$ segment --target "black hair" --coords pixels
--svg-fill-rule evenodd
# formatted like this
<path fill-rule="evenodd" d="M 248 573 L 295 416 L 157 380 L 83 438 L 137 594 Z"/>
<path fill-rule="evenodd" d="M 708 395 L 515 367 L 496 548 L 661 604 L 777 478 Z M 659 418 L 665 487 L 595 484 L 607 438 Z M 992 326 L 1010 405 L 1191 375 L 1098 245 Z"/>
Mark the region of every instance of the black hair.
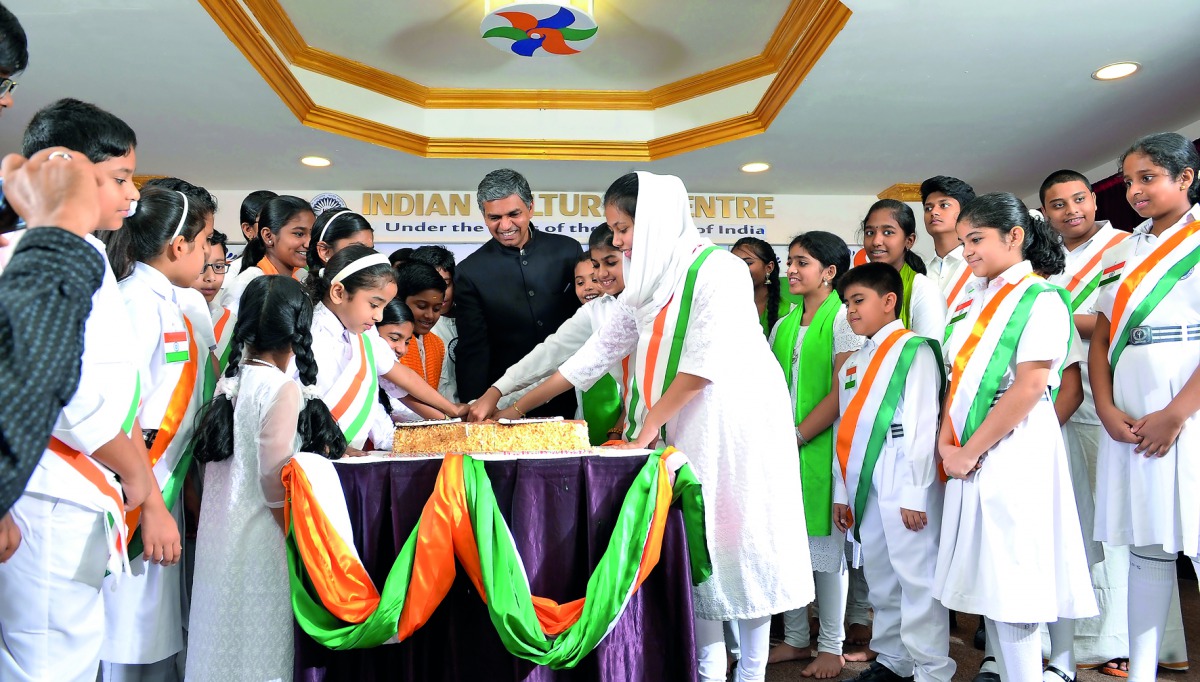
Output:
<path fill-rule="evenodd" d="M 436 245 L 425 245 L 417 248 L 409 255 L 409 259 L 427 264 L 439 269 L 445 270 L 451 279 L 455 277 L 456 267 L 454 254 L 444 246 Z"/>
<path fill-rule="evenodd" d="M 906 203 L 893 199 L 883 199 L 875 202 L 868 210 L 861 223 L 860 229 L 865 235 L 865 229 L 871 214 L 878 210 L 889 210 L 893 219 L 902 230 L 906 238 L 916 236 L 916 226 L 915 215 L 911 208 Z M 919 274 L 927 274 L 927 269 L 923 260 L 909 248 L 905 248 L 904 257 L 905 264 Z"/>
<path fill-rule="evenodd" d="M 598 248 L 615 251 L 617 249 L 613 244 L 613 234 L 612 230 L 607 223 L 600 223 L 592 232 L 589 237 L 588 243 L 589 251 Z"/>
<path fill-rule="evenodd" d="M 17 17 L 9 10 L 0 4 L 0 70 L 7 75 L 11 75 L 21 72 L 27 67 L 29 58 L 26 34 Z"/>
<path fill-rule="evenodd" d="M 257 217 L 259 230 L 247 244 L 242 255 L 242 266 L 239 272 L 255 266 L 267 253 L 266 245 L 261 235 L 262 229 L 269 229 L 274 235 L 278 235 L 284 225 L 303 212 L 313 213 L 311 205 L 305 200 L 295 196 L 287 195 L 281 195 L 268 200 L 262 207 Z"/>
<path fill-rule="evenodd" d="M 1193 204 L 1200 203 L 1200 154 L 1192 141 L 1177 133 L 1158 133 L 1143 137 L 1134 142 L 1120 157 L 1118 164 L 1118 173 L 1123 173 L 1123 165 L 1127 156 L 1134 153 L 1143 153 L 1156 165 L 1168 171 L 1173 179 L 1179 179 L 1186 168 L 1193 169 L 1193 178 L 1187 193 L 1188 200 Z"/>
<path fill-rule="evenodd" d="M 246 288 L 240 302 L 238 317 L 233 332 L 228 366 L 224 374 L 227 379 L 239 375 L 242 352 L 268 352 L 289 349 L 293 351 L 301 382 L 305 386 L 314 386 L 317 376 L 317 364 L 311 349 L 311 326 L 313 306 L 300 284 L 290 277 L 282 275 L 256 277 Z M 207 404 L 198 415 L 194 444 L 195 457 L 202 462 L 214 462 L 228 459 L 234 451 L 234 410 L 232 400 L 220 394 Z M 323 400 L 307 399 L 299 416 L 297 430 L 301 440 L 301 450 L 321 454 L 331 459 L 341 458 L 346 448 L 345 437 Z"/>
<path fill-rule="evenodd" d="M 240 207 L 239 214 L 241 223 L 253 225 L 257 220 L 259 213 L 266 202 L 280 195 L 269 190 L 256 190 L 247 195 L 242 202 Z"/>
<path fill-rule="evenodd" d="M 184 225 L 180 234 L 191 244 L 204 228 L 206 215 L 188 199 L 186 216 L 184 212 L 184 196 L 178 192 L 158 187 L 147 187 L 142 192 L 137 211 L 125 219 L 122 230 L 102 231 L 101 239 L 105 243 L 107 255 L 116 278 L 120 280 L 132 275 L 135 262 L 146 262 L 160 255 L 171 240 L 176 228 L 183 218 Z"/>
<path fill-rule="evenodd" d="M 1024 203 L 1013 194 L 1005 192 L 982 194 L 963 207 L 958 220 L 976 227 L 986 227 L 999 230 L 1002 236 L 1006 236 L 1016 227 L 1021 227 L 1026 234 L 1022 247 L 1022 254 L 1038 274 L 1047 277 L 1061 273 L 1065 267 L 1065 257 L 1062 247 L 1061 236 L 1051 228 L 1042 217 L 1032 215 Z"/>
<path fill-rule="evenodd" d="M 223 233 L 215 229 L 214 229 L 209 236 L 208 241 L 209 245 L 222 247 L 223 253 L 225 248 L 227 245 L 227 236 Z"/>
<path fill-rule="evenodd" d="M 314 303 L 322 302 L 328 294 L 334 278 L 349 265 L 360 258 L 378 253 L 373 249 L 359 244 L 351 244 L 333 256 L 321 273 L 310 271 L 305 283 Z M 380 263 L 359 270 L 340 280 L 348 294 L 352 295 L 360 289 L 383 287 L 386 283 L 396 283 L 396 274 L 388 264 Z M 445 281 L 434 272 L 436 279 L 444 291 Z"/>
<path fill-rule="evenodd" d="M 376 327 L 387 325 L 398 325 L 406 323 L 414 324 L 414 317 L 411 310 L 402 298 L 394 298 L 385 305 L 382 312 L 380 321 L 376 323 Z M 379 388 L 379 401 L 388 413 L 392 413 L 390 398 L 382 384 Z"/>
<path fill-rule="evenodd" d="M 317 218 L 312 229 L 306 257 L 308 268 L 311 272 L 324 266 L 319 254 L 317 244 L 322 241 L 331 246 L 335 241 L 347 238 L 361 231 L 368 231 L 373 233 L 373 229 L 369 222 L 359 214 L 341 209 L 331 209 L 323 212 Z"/>
<path fill-rule="evenodd" d="M 410 296 L 432 289 L 444 294 L 447 288 L 446 282 L 433 266 L 414 260 L 408 260 L 395 268 L 397 291 L 396 298 L 404 302 Z"/>
<path fill-rule="evenodd" d="M 636 207 L 639 188 L 639 180 L 636 172 L 632 172 L 622 176 L 612 183 L 605 193 L 602 204 L 606 207 L 612 205 L 625 214 L 629 215 L 631 219 L 636 219 Z"/>
<path fill-rule="evenodd" d="M 852 286 L 857 285 L 870 289 L 882 296 L 892 292 L 896 297 L 895 316 L 899 317 L 903 299 L 903 281 L 898 271 L 893 267 L 885 263 L 870 262 L 852 268 L 840 279 L 837 288 L 839 296 L 845 302 L 847 290 Z"/>
<path fill-rule="evenodd" d="M 188 195 L 189 203 L 197 206 L 203 215 L 214 215 L 218 209 L 218 203 L 216 197 L 203 187 L 195 185 L 179 178 L 171 177 L 150 179 L 143 187 L 159 187 Z"/>
<path fill-rule="evenodd" d="M 766 308 L 767 328 L 772 330 L 778 320 L 781 295 L 780 264 L 777 256 L 772 246 L 765 241 L 754 237 L 745 237 L 737 240 L 731 249 L 746 248 L 753 252 L 755 256 L 765 263 L 773 263 L 774 267 L 768 275 L 766 280 L 767 296 Z"/>
<path fill-rule="evenodd" d="M 1068 169 L 1063 169 L 1051 173 L 1042 183 L 1039 189 L 1039 200 L 1042 206 L 1045 206 L 1046 194 L 1049 189 L 1056 185 L 1069 182 L 1078 181 L 1083 183 L 1091 190 L 1091 184 L 1087 177 L 1081 173 Z"/>
<path fill-rule="evenodd" d="M 948 176 L 934 176 L 921 183 L 920 190 L 922 204 L 926 201 L 929 195 L 936 192 L 944 194 L 957 201 L 960 208 L 977 196 L 974 189 L 968 184 L 960 179 Z"/>
<path fill-rule="evenodd" d="M 789 245 L 789 250 L 797 245 L 806 251 L 824 267 L 834 266 L 836 270 L 834 278 L 830 282 L 831 288 L 836 288 L 841 277 L 850 269 L 851 259 L 848 246 L 842 238 L 832 233 L 823 231 L 809 231 L 796 236 Z"/>
<path fill-rule="evenodd" d="M 587 262 L 585 263 L 591 264 L 593 260 L 590 250 L 582 250 L 579 254 L 576 260 L 576 265 Z"/>
<path fill-rule="evenodd" d="M 405 262 L 407 262 L 415 251 L 415 249 L 411 247 L 402 247 L 392 252 L 389 256 L 389 262 L 394 268 Z"/>
<path fill-rule="evenodd" d="M 82 153 L 95 164 L 112 158 L 125 156 L 137 146 L 136 134 L 124 121 L 92 104 L 69 98 L 64 98 L 44 107 L 35 114 L 26 128 L 22 144 L 22 155 L 28 158 L 38 151 L 51 147 L 61 146 Z"/>

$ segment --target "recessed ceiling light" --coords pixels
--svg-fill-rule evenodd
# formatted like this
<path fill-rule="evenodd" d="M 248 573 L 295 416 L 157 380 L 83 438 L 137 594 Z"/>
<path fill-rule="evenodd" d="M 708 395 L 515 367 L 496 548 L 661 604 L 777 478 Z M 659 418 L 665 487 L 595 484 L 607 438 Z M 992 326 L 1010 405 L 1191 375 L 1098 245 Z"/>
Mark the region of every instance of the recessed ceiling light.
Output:
<path fill-rule="evenodd" d="M 1120 79 L 1127 77 L 1137 72 L 1140 68 L 1140 64 L 1133 62 L 1118 62 L 1101 67 L 1091 74 L 1092 79 L 1103 81 L 1108 81 Z"/>
<path fill-rule="evenodd" d="M 741 167 L 741 171 L 748 173 L 760 173 L 769 170 L 770 166 L 768 163 L 762 162 L 752 162 L 746 164 Z"/>
<path fill-rule="evenodd" d="M 331 165 L 331 161 L 326 158 L 318 156 L 306 156 L 301 159 L 301 163 L 307 166 L 314 167 L 327 167 Z"/>

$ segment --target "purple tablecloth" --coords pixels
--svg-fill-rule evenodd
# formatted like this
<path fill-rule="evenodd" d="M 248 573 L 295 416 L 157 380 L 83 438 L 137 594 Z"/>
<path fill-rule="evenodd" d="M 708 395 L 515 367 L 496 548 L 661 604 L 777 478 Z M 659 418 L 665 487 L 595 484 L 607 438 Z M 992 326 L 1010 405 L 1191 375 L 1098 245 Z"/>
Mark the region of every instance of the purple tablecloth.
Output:
<path fill-rule="evenodd" d="M 453 587 L 430 621 L 405 642 L 365 650 L 333 651 L 322 647 L 296 627 L 296 680 L 307 682 L 351 680 L 362 682 L 411 680 L 420 682 L 453 681 L 561 680 L 602 682 L 696 680 L 693 615 L 687 545 L 680 511 L 672 508 L 664 537 L 660 562 L 641 587 L 611 633 L 573 670 L 555 671 L 512 656 L 502 645 L 477 591 L 459 567 Z M 645 460 L 640 457 L 588 457 L 582 458 L 488 462 L 486 466 L 500 509 L 510 527 L 527 570 L 533 594 L 564 602 L 584 596 L 586 583 L 608 543 L 623 497 Z M 415 526 L 437 476 L 441 460 L 398 460 L 387 462 L 337 465 L 354 530 L 354 541 L 364 565 L 377 585 L 381 587 L 399 549 Z"/>

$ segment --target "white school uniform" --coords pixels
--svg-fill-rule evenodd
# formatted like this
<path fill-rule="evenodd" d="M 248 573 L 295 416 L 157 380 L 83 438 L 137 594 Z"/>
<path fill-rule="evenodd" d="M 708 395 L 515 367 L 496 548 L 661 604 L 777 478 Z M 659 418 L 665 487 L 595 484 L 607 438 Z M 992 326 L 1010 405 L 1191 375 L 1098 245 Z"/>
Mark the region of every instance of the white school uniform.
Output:
<path fill-rule="evenodd" d="M 315 389 L 331 409 L 342 396 L 329 394 L 343 372 L 356 370 L 349 365 L 353 354 L 351 343 L 357 343 L 356 334 L 346 329 L 336 315 L 321 302 L 314 307 L 311 329 L 313 339 L 311 348 L 318 365 L 318 372 Z M 390 450 L 394 439 L 393 421 L 376 396 L 370 396 L 372 406 L 369 420 L 368 435 L 377 450 Z M 398 363 L 391 348 L 373 327 L 362 334 L 372 353 L 377 373 L 381 378 Z"/>
<path fill-rule="evenodd" d="M 455 318 L 442 315 L 430 331 L 443 341 L 445 348 L 445 354 L 438 386 L 438 392 L 449 401 L 453 403 L 459 403 L 455 366 L 458 337 L 457 325 Z"/>
<path fill-rule="evenodd" d="M 118 556 L 109 522 L 110 502 L 100 489 L 72 476 L 64 476 L 62 459 L 48 449 L 35 469 L 22 497 L 10 511 L 22 534 L 22 544 L 10 560 L 0 566 L 0 678 L 6 682 L 56 680 L 94 682 L 97 673 L 104 630 L 104 609 L 100 591 L 110 557 Z M 78 389 L 59 415 L 52 435 L 71 448 L 88 457 L 120 432 L 133 405 L 138 375 L 128 351 L 133 345 L 129 317 L 106 256 L 103 281 L 92 297 L 92 310 L 84 325 L 84 348 Z M 118 495 L 120 488 L 111 472 L 96 464 Z M 84 238 L 104 257 L 104 245 L 90 234 Z M 123 527 L 124 517 L 111 519 Z"/>
<path fill-rule="evenodd" d="M 942 257 L 934 256 L 930 257 L 926 263 L 928 275 L 937 285 L 949 308 L 962 298 L 966 288 L 965 284 L 954 297 L 955 300 L 950 300 L 951 294 L 959 281 L 966 275 L 968 283 L 972 277 L 963 254 L 964 250 L 961 244 Z M 939 337 L 933 337 L 936 341 Z"/>
<path fill-rule="evenodd" d="M 947 307 L 945 297 L 936 282 L 930 277 L 917 273 L 913 279 L 909 305 L 910 321 L 909 328 L 918 335 L 933 339 L 941 343 L 946 324 Z"/>
<path fill-rule="evenodd" d="M 934 593 L 947 608 L 1010 623 L 1054 622 L 1058 617 L 1081 618 L 1096 615 L 1097 609 L 1088 573 L 1061 432 L 1048 392 L 1058 386 L 1060 369 L 1066 357 L 1071 326 L 1068 309 L 1054 292 L 1046 292 L 1036 297 L 1014 354 L 1000 384 L 1001 391 L 1012 385 L 1020 362 L 1051 361 L 1046 397 L 1035 404 L 1030 414 L 988 451 L 982 467 L 965 479 L 954 478 L 947 483 Z M 965 319 L 957 323 L 944 349 L 944 361 L 949 369 L 987 302 L 1006 284 L 1018 282 L 1032 271 L 1029 261 L 1019 262 L 991 281 L 973 277 L 963 300 L 972 300 Z M 996 319 L 991 324 L 1006 324 L 1008 319 Z"/>
<path fill-rule="evenodd" d="M 408 396 L 408 392 L 385 378 L 379 377 L 379 385 L 384 391 L 388 398 L 389 404 L 388 409 L 393 423 L 421 421 L 425 418 L 411 410 L 401 399 Z"/>
<path fill-rule="evenodd" d="M 921 346 L 913 358 L 892 423 L 874 469 L 863 518 L 857 520 L 869 593 L 874 615 L 871 649 L 878 653 L 878 661 L 902 677 L 915 675 L 919 681 L 950 681 L 955 671 L 955 662 L 948 656 L 949 638 L 947 610 L 932 594 L 943 500 L 943 484 L 937 480 L 935 453 L 939 413 L 939 359 L 926 344 Z M 898 319 L 882 328 L 845 362 L 836 380 L 843 412 L 859 390 L 863 375 L 883 340 L 904 327 Z M 844 481 L 839 472 L 835 477 L 835 502 L 853 507 L 863 461 L 849 461 Z M 928 526 L 913 533 L 903 525 L 900 509 L 927 513 Z M 856 427 L 870 429 L 876 415 L 865 415 Z M 858 383 L 849 382 L 849 369 L 857 368 Z M 874 381 L 889 381 L 891 377 L 879 376 Z"/>
<path fill-rule="evenodd" d="M 153 664 L 171 657 L 183 648 L 181 605 L 181 565 L 164 566 L 145 562 L 142 557 L 131 557 L 132 576 L 110 576 L 105 580 L 109 591 L 105 597 L 106 628 L 102 659 L 107 664 Z M 164 333 L 187 331 L 178 300 L 180 291 L 159 271 L 141 262 L 135 264 L 132 274 L 119 284 L 132 323 L 133 343 L 126 351 L 138 366 L 142 398 L 137 420 L 143 430 L 159 429 L 173 394 L 182 376 L 185 362 L 167 362 L 165 356 Z M 171 511 L 182 531 L 182 504 L 180 500 Z"/>
<path fill-rule="evenodd" d="M 1162 545 L 1167 553 L 1182 552 L 1191 557 L 1200 556 L 1200 462 L 1200 427 L 1195 414 L 1187 418 L 1175 443 L 1163 458 L 1146 457 L 1134 451 L 1135 445 L 1102 438 L 1097 471 L 1096 538 L 1114 545 Z M 1113 375 L 1114 404 L 1136 420 L 1166 407 L 1200 366 L 1200 340 L 1126 346 Z M 1147 326 L 1200 325 L 1200 278 L 1189 272 L 1151 312 L 1142 324 Z M 1132 236 L 1106 253 L 1102 262 L 1104 269 L 1123 262 L 1126 275 L 1152 252 L 1155 247 L 1200 217 L 1199 204 L 1159 236 L 1151 235 L 1149 219 L 1137 227 Z M 1094 309 L 1111 320 L 1118 281 L 1102 287 Z"/>

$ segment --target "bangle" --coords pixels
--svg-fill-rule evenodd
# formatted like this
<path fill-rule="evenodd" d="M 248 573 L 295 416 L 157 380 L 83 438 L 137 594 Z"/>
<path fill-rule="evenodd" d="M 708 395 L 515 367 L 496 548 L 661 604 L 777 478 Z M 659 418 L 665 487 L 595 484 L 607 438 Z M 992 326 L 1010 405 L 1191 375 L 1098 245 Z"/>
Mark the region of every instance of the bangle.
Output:
<path fill-rule="evenodd" d="M 796 427 L 795 431 L 796 437 L 801 447 L 808 445 L 808 441 L 802 434 L 799 427 Z"/>
<path fill-rule="evenodd" d="M 513 402 L 512 408 L 519 414 L 521 418 L 526 418 L 527 416 L 526 412 L 519 407 L 517 402 Z"/>

